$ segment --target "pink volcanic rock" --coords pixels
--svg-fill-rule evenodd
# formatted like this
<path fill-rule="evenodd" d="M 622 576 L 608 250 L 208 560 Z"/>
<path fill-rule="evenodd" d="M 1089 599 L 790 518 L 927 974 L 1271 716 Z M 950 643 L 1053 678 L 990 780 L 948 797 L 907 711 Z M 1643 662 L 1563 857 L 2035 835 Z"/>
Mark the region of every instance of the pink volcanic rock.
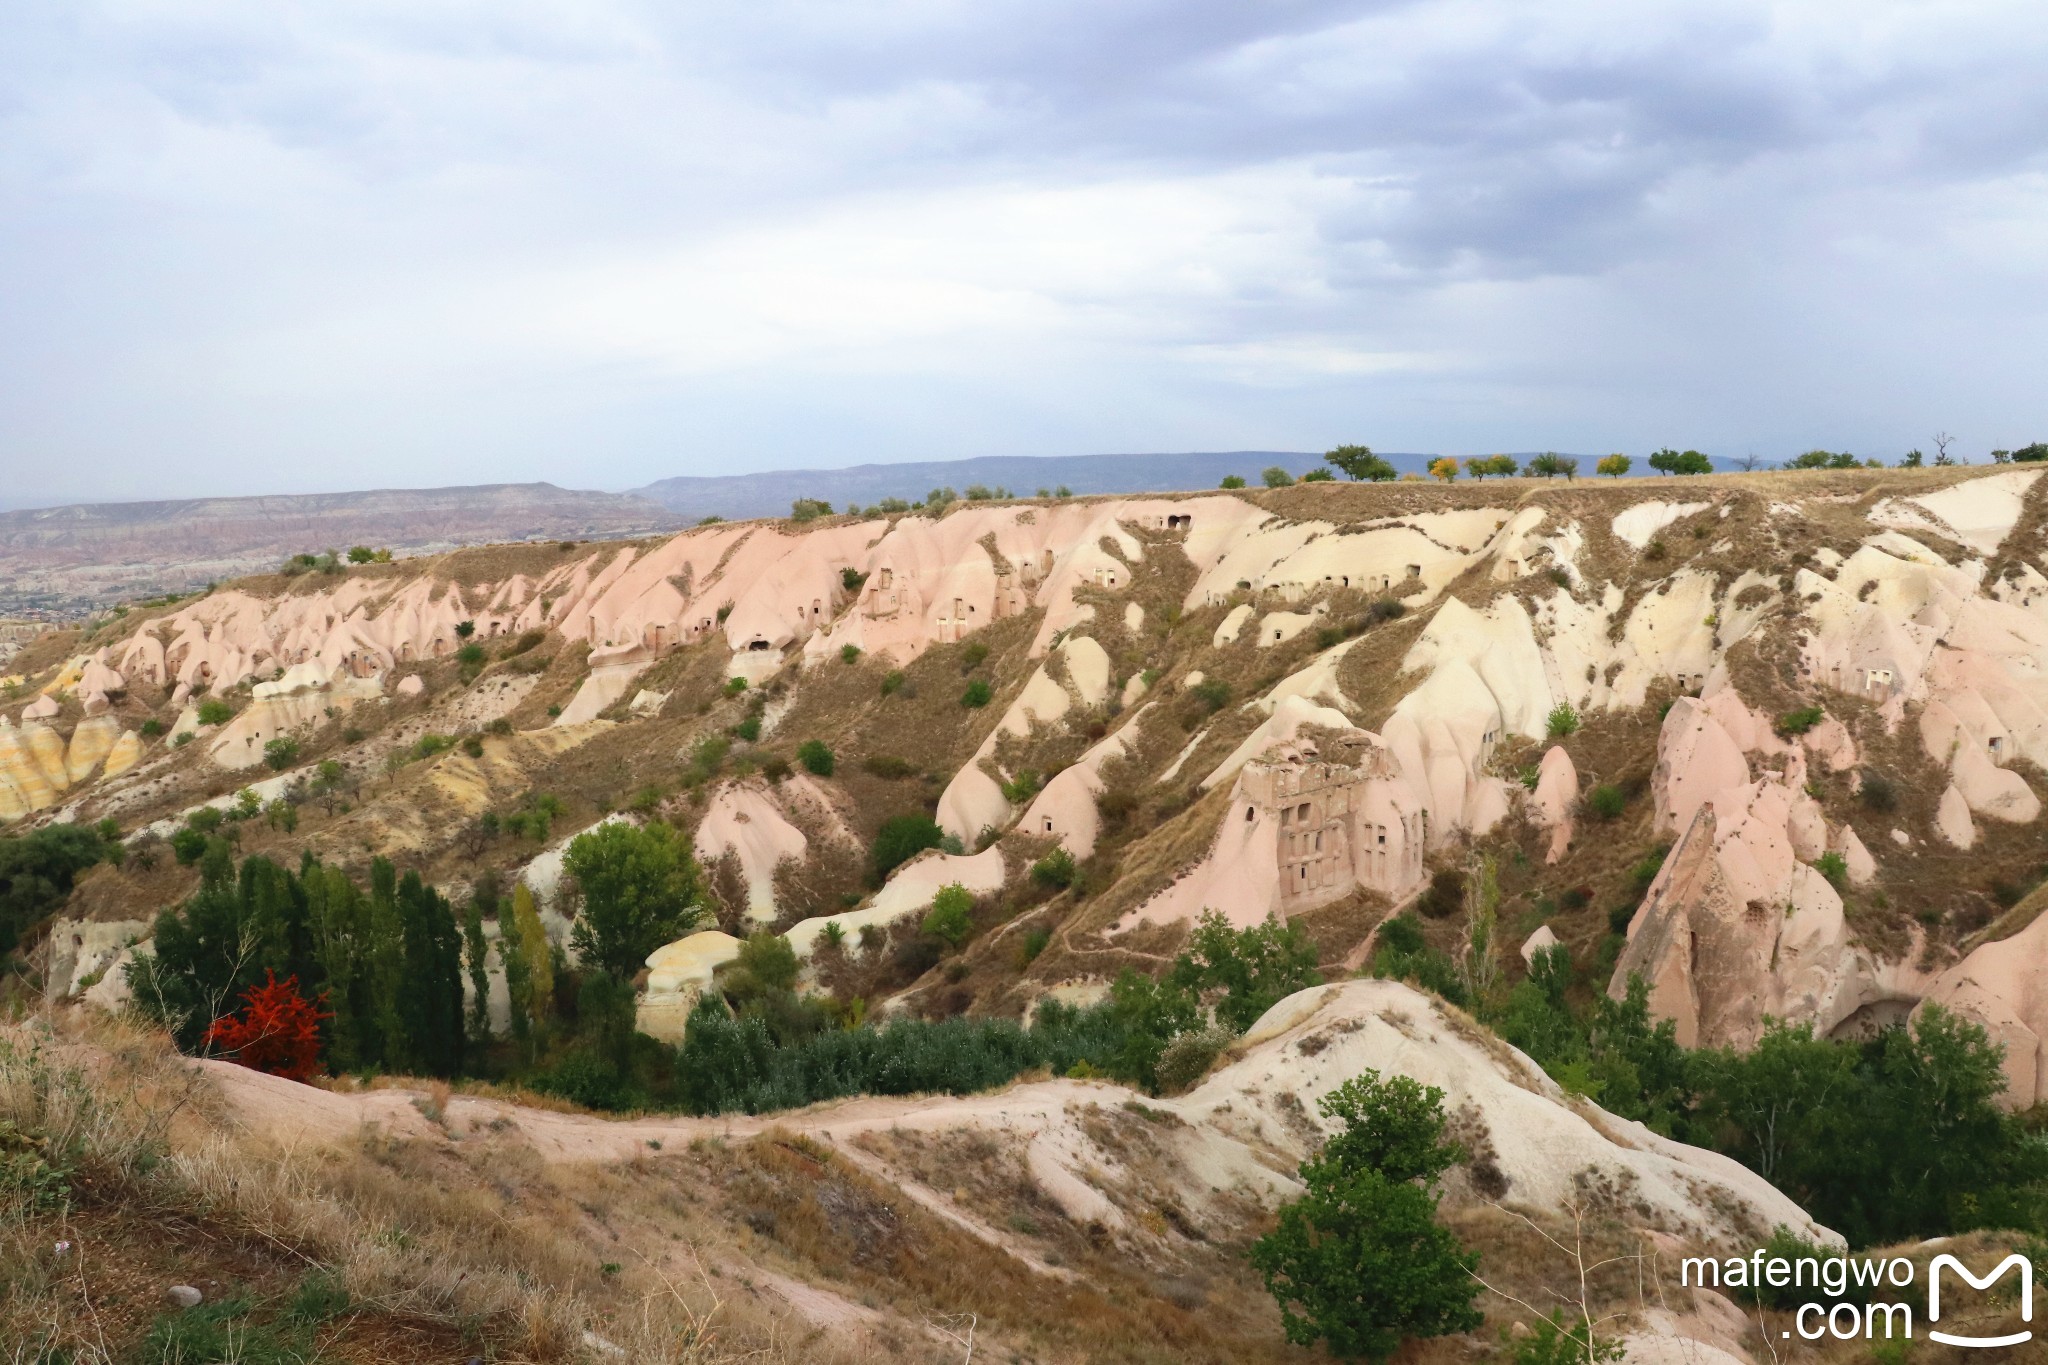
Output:
<path fill-rule="evenodd" d="M 410 674 L 400 679 L 394 689 L 396 695 L 403 697 L 420 696 L 424 691 L 424 682 L 418 674 Z"/>
<path fill-rule="evenodd" d="M 2048 1036 L 2048 915 L 2041 915 L 2012 937 L 1979 946 L 1964 958 L 1938 975 L 1926 989 L 1923 1004 L 1937 1004 L 1985 1026 L 1993 1042 L 2003 1046 L 2008 1089 L 2001 1102 L 2012 1108 L 2028 1108 L 2048 1094 L 2048 1051 L 2044 1051 L 2043 1039 Z"/>
<path fill-rule="evenodd" d="M 1951 766 L 1954 789 L 1960 791 L 1971 812 L 2010 823 L 2029 823 L 2040 815 L 2040 800 L 2017 773 L 1994 765 L 1985 754 L 1972 745 L 1965 745 L 1957 750 Z"/>
<path fill-rule="evenodd" d="M 787 820 L 763 782 L 728 782 L 720 786 L 695 834 L 695 847 L 699 860 L 708 866 L 730 853 L 736 857 L 747 891 L 747 915 L 756 922 L 771 923 L 777 914 L 773 883 L 776 869 L 786 861 L 804 862 L 809 846 L 805 835 Z"/>
<path fill-rule="evenodd" d="M 1742 748 L 1715 716 L 1697 699 L 1682 696 L 1674 701 L 1663 722 L 1653 777 L 1656 828 L 1667 832 L 1688 828 L 1701 805 L 1726 790 L 1748 784 L 1750 769 Z"/>
<path fill-rule="evenodd" d="M 1553 745 L 1545 751 L 1539 766 L 1538 780 L 1532 797 L 1538 826 L 1552 830 L 1552 837 L 1546 856 L 1546 863 L 1555 864 L 1569 847 L 1573 837 L 1573 817 L 1578 803 L 1579 779 L 1568 752 L 1561 745 Z"/>
<path fill-rule="evenodd" d="M 1721 835 L 1712 804 L 1702 806 L 1669 854 L 1633 920 L 1608 993 L 1619 1000 L 1625 993 L 1630 975 L 1641 975 L 1649 986 L 1652 1012 L 1675 1021 L 1677 1039 L 1683 1046 L 1748 1046 L 1760 1035 L 1763 1014 L 1787 1015 L 1788 978 L 1799 977 L 1805 1018 L 1823 1012 L 1823 1032 L 1865 1002 L 1839 999 L 1842 959 L 1851 952 L 1837 896 L 1811 868 L 1794 864 L 1778 899 L 1753 897 L 1720 853 Z"/>
<path fill-rule="evenodd" d="M 119 695 L 126 691 L 126 678 L 105 664 L 100 658 L 95 658 L 87 663 L 82 671 L 78 686 L 81 691 L 94 691 L 111 696 Z"/>
<path fill-rule="evenodd" d="M 1099 770 L 1107 760 L 1125 754 L 1151 709 L 1149 704 L 1134 715 L 1128 723 L 1087 750 L 1078 761 L 1054 776 L 1028 807 L 1021 824 L 1022 830 L 1035 837 L 1053 838 L 1078 860 L 1092 856 L 1100 831 L 1098 800 L 1104 785 Z"/>
<path fill-rule="evenodd" d="M 985 770 L 993 761 L 999 739 L 1005 734 L 1026 737 L 1033 729 L 1063 720 L 1076 706 L 1096 707 L 1108 698 L 1111 662 L 1101 644 L 1090 636 L 1071 636 L 1054 651 L 1066 677 L 1065 683 L 1055 680 L 1048 666 L 1039 666 L 966 765 L 950 781 L 939 802 L 937 818 L 942 828 L 965 843 L 974 843 L 985 830 L 1002 831 L 1015 813 L 999 782 Z"/>
<path fill-rule="evenodd" d="M 1193 922 L 1204 910 L 1215 909 L 1240 928 L 1307 910 L 1366 888 L 1395 901 L 1423 880 L 1427 820 L 1420 786 L 1382 738 L 1346 724 L 1312 745 L 1304 740 L 1274 742 L 1240 770 L 1214 842 L 1203 860 L 1164 890 L 1122 918 L 1111 932 L 1125 932 L 1141 923 Z"/>
<path fill-rule="evenodd" d="M 330 705 L 349 710 L 354 701 L 346 696 L 330 697 L 324 689 L 301 689 L 279 695 L 259 696 L 223 726 L 207 743 L 207 754 L 217 765 L 232 770 L 246 770 L 265 762 L 265 747 L 271 740 L 310 733 L 327 724 Z"/>
<path fill-rule="evenodd" d="M 46 694 L 38 697 L 21 712 L 22 721 L 45 721 L 57 718 L 61 712 L 61 707 L 54 697 Z"/>
<path fill-rule="evenodd" d="M 1967 801 L 1955 785 L 1951 784 L 1944 791 L 1937 808 L 1936 827 L 1942 838 L 1957 848 L 1967 849 L 1973 846 L 1976 838 L 1975 828 Z"/>
<path fill-rule="evenodd" d="M 1856 746 L 1846 726 L 1837 718 L 1828 716 L 1801 738 L 1807 751 L 1831 772 L 1845 772 L 1855 767 L 1858 762 Z"/>
<path fill-rule="evenodd" d="M 1852 827 L 1844 825 L 1835 834 L 1833 849 L 1843 855 L 1850 884 L 1860 887 L 1870 885 L 1876 878 L 1877 868 L 1873 857 Z"/>
<path fill-rule="evenodd" d="M 1524 942 L 1520 950 L 1520 955 L 1526 964 L 1533 964 L 1536 954 L 1558 946 L 1559 940 L 1549 925 L 1545 924 L 1538 927 Z"/>
<path fill-rule="evenodd" d="M 837 924 L 849 940 L 857 940 L 860 930 L 871 924 L 886 929 L 899 922 L 926 912 L 940 889 L 957 883 L 978 896 L 1000 891 L 1006 879 L 1002 849 L 993 846 L 975 855 L 951 855 L 929 850 L 893 872 L 889 881 L 867 906 L 840 914 L 806 919 L 783 934 L 800 958 L 808 959 L 828 924 Z"/>

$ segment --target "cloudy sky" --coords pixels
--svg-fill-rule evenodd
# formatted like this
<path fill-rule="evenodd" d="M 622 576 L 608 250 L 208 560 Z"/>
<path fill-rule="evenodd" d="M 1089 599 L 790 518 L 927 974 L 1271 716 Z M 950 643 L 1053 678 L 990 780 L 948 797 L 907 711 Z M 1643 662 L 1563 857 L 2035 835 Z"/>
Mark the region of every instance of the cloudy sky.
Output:
<path fill-rule="evenodd" d="M 2048 436 L 2048 7 L 2037 0 L 1828 0 L 1812 3 L 1470 0 L 691 0 L 690 4 L 423 0 L 12 0 L 0 50 L 0 503 L 531 479 L 621 489 L 673 474 L 1000 454 L 1227 448 L 1642 451 L 1667 443 L 1777 459 L 1814 445 L 1891 457 L 1945 429 L 1967 455 Z"/>

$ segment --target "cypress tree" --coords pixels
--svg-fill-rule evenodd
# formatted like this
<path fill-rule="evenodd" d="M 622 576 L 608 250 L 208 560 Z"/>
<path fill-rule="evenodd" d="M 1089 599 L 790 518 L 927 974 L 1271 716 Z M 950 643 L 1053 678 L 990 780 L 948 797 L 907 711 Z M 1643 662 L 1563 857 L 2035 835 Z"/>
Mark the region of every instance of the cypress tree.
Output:
<path fill-rule="evenodd" d="M 444 897 L 424 884 L 416 871 L 407 871 L 397 890 L 403 958 L 403 991 L 399 1003 L 405 1031 L 407 1065 L 427 1074 L 446 1076 L 457 1074 L 461 1068 L 464 1044 L 461 939 L 452 909 Z"/>
<path fill-rule="evenodd" d="M 302 874 L 311 938 L 328 989 L 330 1069 L 340 1074 L 372 1065 L 382 1055 L 370 991 L 370 930 L 368 902 L 354 882 L 338 869 L 311 863 Z"/>
<path fill-rule="evenodd" d="M 463 924 L 464 945 L 470 990 L 469 1033 L 480 1041 L 489 1037 L 489 984 L 487 968 L 488 946 L 484 931 L 483 906 L 479 900 L 471 899 Z"/>
<path fill-rule="evenodd" d="M 400 1004 L 406 993 L 406 961 L 403 923 L 398 904 L 395 870 L 389 860 L 379 857 L 372 862 L 370 892 L 366 906 L 365 973 L 365 1017 L 375 1044 L 365 1061 L 391 1070 L 407 1066 L 407 1028 Z"/>

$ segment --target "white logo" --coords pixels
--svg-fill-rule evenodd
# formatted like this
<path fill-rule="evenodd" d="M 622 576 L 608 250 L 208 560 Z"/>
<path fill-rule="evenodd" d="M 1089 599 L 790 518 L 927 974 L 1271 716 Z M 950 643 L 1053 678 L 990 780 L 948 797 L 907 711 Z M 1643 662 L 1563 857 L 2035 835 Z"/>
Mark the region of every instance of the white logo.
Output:
<path fill-rule="evenodd" d="M 1941 1272 L 1944 1266 L 1950 1267 L 1972 1287 L 1979 1290 L 1987 1289 L 2009 1269 L 2018 1268 L 2021 1282 L 2020 1296 L 2022 1321 L 2031 1322 L 2033 1272 L 2029 1258 L 2017 1253 L 2011 1254 L 1988 1274 L 1980 1279 L 1954 1256 L 1944 1253 L 1933 1260 L 1929 1268 L 1929 1288 L 1928 1307 L 1930 1323 L 1940 1320 Z M 1929 1335 L 1934 1341 L 1958 1347 L 2003 1347 L 2021 1344 L 2031 1339 L 2031 1329 L 1993 1339 L 1958 1336 L 1930 1329 Z"/>

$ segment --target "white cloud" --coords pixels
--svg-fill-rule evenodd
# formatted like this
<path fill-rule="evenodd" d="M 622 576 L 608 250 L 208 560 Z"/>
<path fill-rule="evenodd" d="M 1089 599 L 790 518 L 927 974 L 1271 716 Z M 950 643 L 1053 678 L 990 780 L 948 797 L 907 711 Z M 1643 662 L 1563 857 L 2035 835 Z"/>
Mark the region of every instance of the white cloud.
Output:
<path fill-rule="evenodd" d="M 0 346 L 0 459 L 50 496 L 532 476 L 619 487 L 714 460 L 723 469 L 819 460 L 809 420 L 836 460 L 1205 445 L 1317 446 L 1345 436 L 1403 448 L 1618 448 L 1665 440 L 1783 454 L 1816 442 L 1888 454 L 1945 425 L 1981 447 L 2027 440 L 2045 341 L 2048 9 L 2019 0 L 1586 4 L 1535 10 L 1506 0 L 1367 0 L 816 3 L 367 4 L 331 7 L 40 0 L 0 39 L 0 306 L 12 324 Z"/>

